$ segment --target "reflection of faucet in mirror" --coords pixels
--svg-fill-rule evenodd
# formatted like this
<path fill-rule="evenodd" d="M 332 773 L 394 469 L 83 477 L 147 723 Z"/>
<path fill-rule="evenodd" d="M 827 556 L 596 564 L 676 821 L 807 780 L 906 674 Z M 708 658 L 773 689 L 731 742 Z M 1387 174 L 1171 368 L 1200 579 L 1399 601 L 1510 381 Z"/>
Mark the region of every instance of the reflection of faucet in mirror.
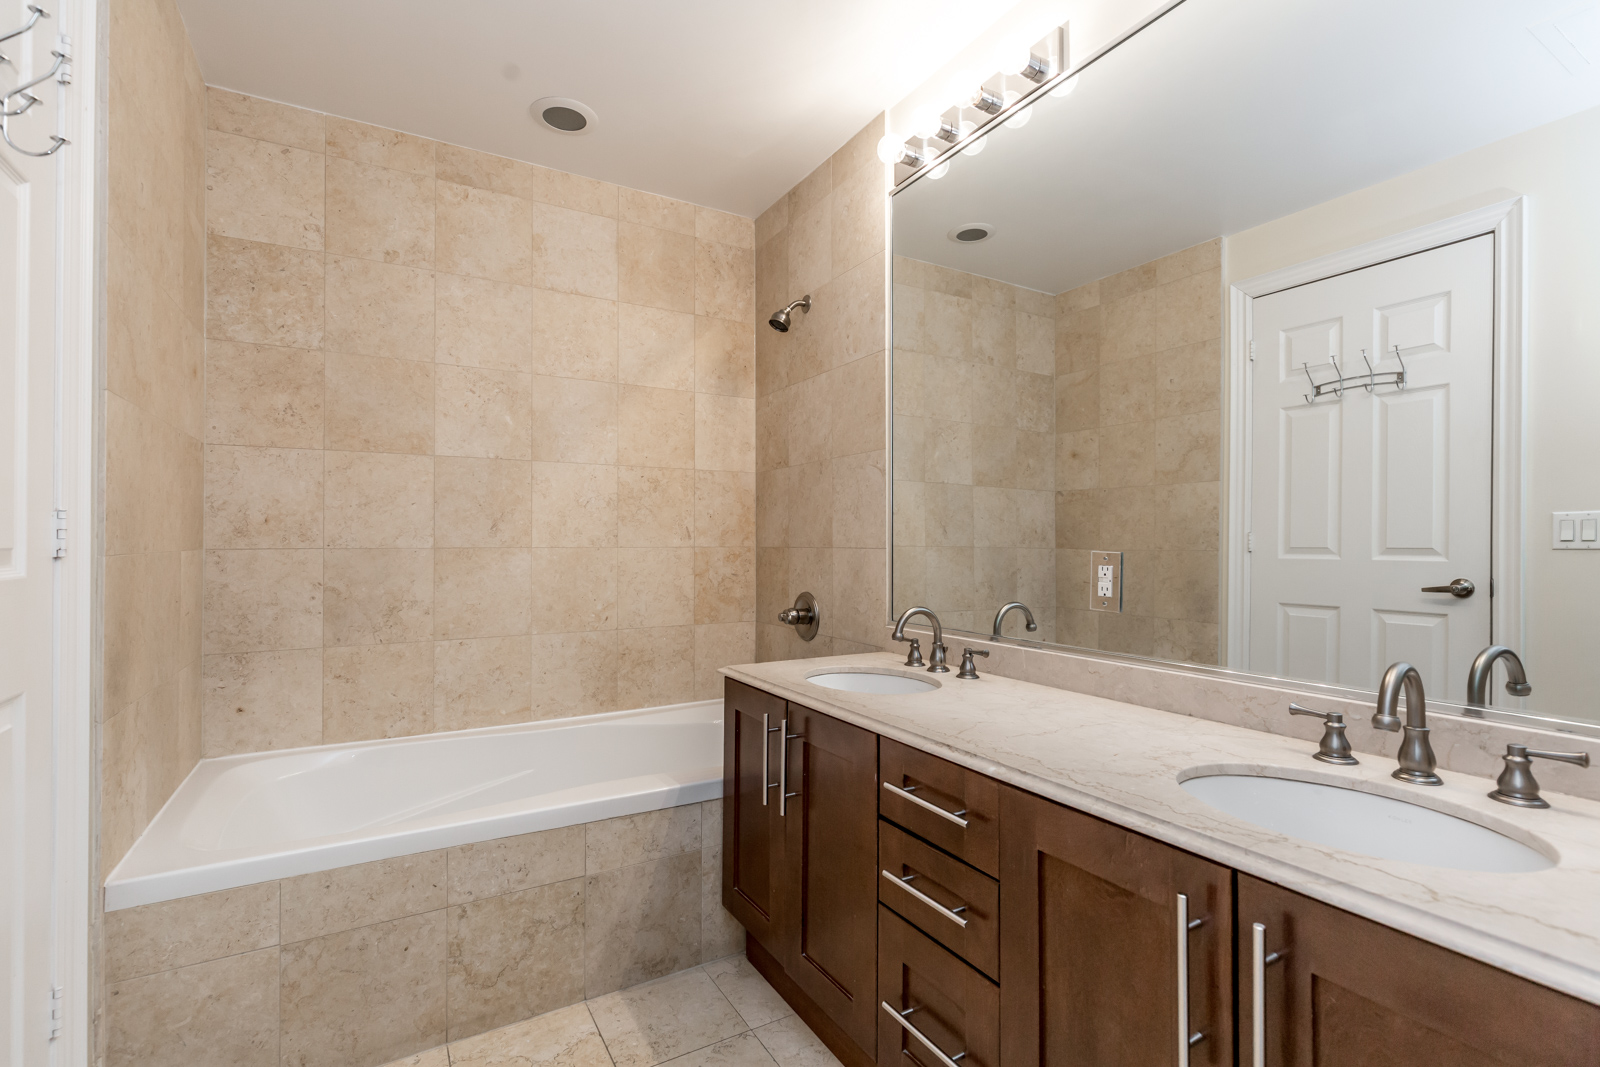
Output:
<path fill-rule="evenodd" d="M 930 649 L 928 671 L 935 673 L 948 673 L 949 669 L 946 663 L 946 655 L 947 651 L 942 639 L 942 626 L 936 614 L 930 608 L 918 606 L 909 608 L 899 617 L 892 636 L 894 641 L 906 641 L 904 630 L 907 620 L 919 614 L 924 615 L 930 620 L 933 631 L 933 643 Z M 909 657 L 907 665 L 912 665 Z"/>
<path fill-rule="evenodd" d="M 1490 705 L 1489 690 L 1491 685 L 1494 663 L 1499 659 L 1504 659 L 1507 673 L 1506 690 L 1511 696 L 1524 697 L 1532 693 L 1532 688 L 1527 679 L 1523 665 L 1515 652 L 1504 645 L 1489 645 L 1474 658 L 1469 671 L 1466 702 L 1469 706 L 1486 707 Z"/>
<path fill-rule="evenodd" d="M 1428 735 L 1425 695 L 1420 673 L 1410 663 L 1398 662 L 1391 665 L 1384 674 L 1380 686 L 1372 726 L 1392 733 L 1401 729 L 1401 722 L 1397 714 L 1398 701 L 1403 687 L 1406 701 L 1406 715 L 1403 740 L 1398 754 L 1399 766 L 1392 777 L 1418 785 L 1443 785 L 1442 779 L 1435 773 L 1436 761 Z"/>
<path fill-rule="evenodd" d="M 992 636 L 996 638 L 1002 637 L 1002 626 L 1007 614 L 1014 610 L 1021 610 L 1026 620 L 1026 631 L 1031 632 L 1038 631 L 1038 626 L 1030 609 L 1021 602 L 1010 602 L 1001 607 L 995 616 Z"/>

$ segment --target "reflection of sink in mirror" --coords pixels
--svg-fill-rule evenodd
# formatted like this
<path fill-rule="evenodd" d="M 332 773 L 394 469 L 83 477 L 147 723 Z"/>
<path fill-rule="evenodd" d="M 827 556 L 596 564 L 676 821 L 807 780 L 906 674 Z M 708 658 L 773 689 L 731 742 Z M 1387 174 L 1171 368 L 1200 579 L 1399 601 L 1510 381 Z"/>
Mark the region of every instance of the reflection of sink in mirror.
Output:
<path fill-rule="evenodd" d="M 1372 857 L 1452 869 L 1508 873 L 1537 871 L 1553 867 L 1555 861 L 1533 848 L 1475 822 L 1387 796 L 1322 783 L 1252 775 L 1218 774 L 1181 780 L 1182 789 L 1211 806 L 1257 826 L 1306 841 Z"/>
<path fill-rule="evenodd" d="M 926 680 L 899 674 L 872 672 L 840 672 L 820 674 L 808 677 L 806 681 L 828 688 L 842 691 L 886 695 L 900 695 L 926 692 L 939 688 L 937 684 Z"/>

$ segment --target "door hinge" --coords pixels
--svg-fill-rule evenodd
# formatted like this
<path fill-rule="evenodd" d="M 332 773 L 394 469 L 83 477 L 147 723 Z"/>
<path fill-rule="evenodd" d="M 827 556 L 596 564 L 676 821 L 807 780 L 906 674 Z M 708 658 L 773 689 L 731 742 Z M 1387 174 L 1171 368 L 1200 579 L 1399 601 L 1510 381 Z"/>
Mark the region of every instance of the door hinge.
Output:
<path fill-rule="evenodd" d="M 54 510 L 54 545 L 53 558 L 61 558 L 65 556 L 67 548 L 67 510 L 59 508 Z"/>
<path fill-rule="evenodd" d="M 1253 530 L 1246 533 L 1246 549 L 1247 553 L 1253 553 Z"/>
<path fill-rule="evenodd" d="M 52 986 L 49 992 L 49 1016 L 50 1024 L 49 1037 L 53 1039 L 61 1037 L 63 1029 L 63 1000 L 64 988 Z"/>
<path fill-rule="evenodd" d="M 1250 362 L 1254 362 L 1255 358 L 1255 343 L 1252 338 L 1248 343 L 1248 358 Z"/>

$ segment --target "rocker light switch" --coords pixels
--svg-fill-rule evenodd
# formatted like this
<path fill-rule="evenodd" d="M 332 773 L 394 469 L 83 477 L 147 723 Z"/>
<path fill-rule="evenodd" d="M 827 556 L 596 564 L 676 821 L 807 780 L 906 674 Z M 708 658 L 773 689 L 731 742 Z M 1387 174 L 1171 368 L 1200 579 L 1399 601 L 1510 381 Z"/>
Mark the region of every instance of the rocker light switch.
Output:
<path fill-rule="evenodd" d="M 1123 560 L 1121 552 L 1094 550 L 1091 554 L 1091 610 L 1121 613 L 1122 609 L 1122 580 Z"/>
<path fill-rule="evenodd" d="M 1553 512 L 1552 535 L 1552 548 L 1556 550 L 1600 550 L 1600 511 Z"/>

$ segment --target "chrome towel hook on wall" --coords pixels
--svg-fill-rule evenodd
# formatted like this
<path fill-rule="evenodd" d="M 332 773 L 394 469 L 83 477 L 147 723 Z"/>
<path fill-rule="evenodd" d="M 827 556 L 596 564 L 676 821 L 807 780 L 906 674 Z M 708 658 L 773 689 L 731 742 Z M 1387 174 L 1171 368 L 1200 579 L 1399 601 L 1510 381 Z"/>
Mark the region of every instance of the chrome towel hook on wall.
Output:
<path fill-rule="evenodd" d="M 1400 362 L 1400 371 L 1378 374 L 1368 358 L 1366 349 L 1361 350 L 1362 359 L 1367 368 L 1366 375 L 1344 376 L 1335 355 L 1330 355 L 1329 363 L 1335 371 L 1335 377 L 1330 381 L 1319 383 L 1312 377 L 1308 363 L 1301 365 L 1312 388 L 1312 393 L 1303 395 L 1307 404 L 1313 404 L 1318 397 L 1330 392 L 1342 399 L 1347 384 L 1357 384 L 1370 394 L 1380 385 L 1393 385 L 1402 390 L 1406 387 L 1407 373 L 1400 351 L 1400 347 L 1397 343 L 1393 348 L 1394 357 Z"/>
<path fill-rule="evenodd" d="M 58 40 L 58 47 L 50 52 L 56 61 L 45 73 L 0 94 L 0 138 L 18 153 L 33 157 L 44 157 L 52 155 L 70 141 L 52 133 L 50 146 L 38 152 L 21 147 L 13 140 L 9 126 L 10 120 L 22 115 L 42 101 L 29 90 L 52 79 L 64 87 L 71 83 L 71 70 L 70 39 L 63 35 Z M 42 19 L 51 16 L 37 5 L 29 5 L 30 18 L 21 28 L 0 37 L 0 43 L 16 38 L 29 31 Z M 9 58 L 0 53 L 0 62 L 9 63 Z M 13 107 L 13 100 L 20 99 L 20 106 Z"/>

